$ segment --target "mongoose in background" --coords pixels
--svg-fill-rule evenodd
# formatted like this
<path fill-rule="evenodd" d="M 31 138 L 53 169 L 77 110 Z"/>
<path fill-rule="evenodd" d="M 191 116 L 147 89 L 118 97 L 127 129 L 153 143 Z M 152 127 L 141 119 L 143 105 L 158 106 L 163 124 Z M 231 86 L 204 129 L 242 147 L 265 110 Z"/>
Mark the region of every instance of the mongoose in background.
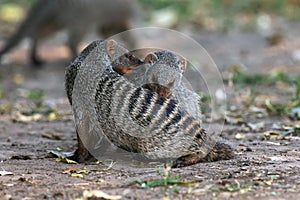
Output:
<path fill-rule="evenodd" d="M 33 64 L 38 65 L 43 63 L 37 54 L 37 46 L 41 40 L 60 31 L 66 31 L 68 38 L 67 44 L 73 57 L 78 55 L 77 46 L 89 32 L 97 31 L 104 38 L 131 28 L 133 24 L 137 22 L 141 16 L 139 12 L 139 8 L 137 4 L 134 0 L 53 0 L 40 0 L 33 6 L 26 19 L 21 24 L 19 28 L 15 33 L 0 50 L 0 57 L 18 45 L 22 39 L 29 38 L 32 42 L 31 46 L 30 57 Z M 130 46 L 135 46 L 133 36 L 129 35 L 127 39 Z"/>
<path fill-rule="evenodd" d="M 123 76 L 113 70 L 112 61 L 116 59 L 127 52 L 125 48 L 111 40 L 109 41 L 97 41 L 90 44 L 72 63 L 67 69 L 66 74 L 66 90 L 73 109 L 75 121 L 76 129 L 79 136 L 79 144 L 76 157 L 78 161 L 83 161 L 90 157 L 89 150 L 92 155 L 97 152 L 98 139 L 105 137 L 116 146 L 127 151 L 141 154 L 151 159 L 161 159 L 165 160 L 174 159 L 173 167 L 179 167 L 189 165 L 203 161 L 214 161 L 224 159 L 229 159 L 233 157 L 233 150 L 229 145 L 216 141 L 208 135 L 200 125 L 199 121 L 190 115 L 173 100 L 164 98 L 155 93 L 131 83 Z M 86 149 L 86 144 L 93 148 Z"/>
<path fill-rule="evenodd" d="M 132 68 L 127 70 L 123 69 L 125 77 L 132 82 L 138 86 L 142 86 L 155 92 L 160 93 L 161 96 L 170 98 L 178 102 L 178 104 L 190 114 L 197 119 L 201 119 L 200 100 L 200 96 L 186 87 L 183 83 L 182 79 L 185 71 L 187 67 L 187 61 L 183 57 L 179 56 L 172 52 L 168 51 L 158 51 L 147 55 L 144 60 L 145 66 L 141 65 L 136 68 Z M 144 67 L 144 69 L 140 69 L 140 67 Z M 136 74 L 135 71 L 139 71 Z"/>

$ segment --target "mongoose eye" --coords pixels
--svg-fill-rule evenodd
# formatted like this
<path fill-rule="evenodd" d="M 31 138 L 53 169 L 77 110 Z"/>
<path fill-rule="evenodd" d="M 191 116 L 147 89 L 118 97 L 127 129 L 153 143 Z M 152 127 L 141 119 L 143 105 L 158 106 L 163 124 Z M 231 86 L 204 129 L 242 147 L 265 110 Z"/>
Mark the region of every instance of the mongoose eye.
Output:
<path fill-rule="evenodd" d="M 202 139 L 202 135 L 200 134 L 196 134 L 196 138 L 198 139 Z"/>
<path fill-rule="evenodd" d="M 126 54 L 126 56 L 129 61 L 133 61 L 134 59 L 133 55 L 131 54 Z"/>

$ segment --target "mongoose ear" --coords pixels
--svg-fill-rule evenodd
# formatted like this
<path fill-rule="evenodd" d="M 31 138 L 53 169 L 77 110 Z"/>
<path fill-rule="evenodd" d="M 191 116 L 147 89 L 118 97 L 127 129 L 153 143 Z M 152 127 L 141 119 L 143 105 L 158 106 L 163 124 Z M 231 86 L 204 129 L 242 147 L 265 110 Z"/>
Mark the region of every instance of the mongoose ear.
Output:
<path fill-rule="evenodd" d="M 108 40 L 106 46 L 106 50 L 111 60 L 112 58 L 113 60 L 113 57 L 116 52 L 116 48 L 118 45 L 118 43 L 116 41 L 112 40 Z"/>
<path fill-rule="evenodd" d="M 175 81 L 175 79 L 174 79 L 167 84 L 167 88 L 171 89 L 174 85 Z"/>
<path fill-rule="evenodd" d="M 157 75 L 156 77 L 153 73 L 152 78 L 152 82 L 154 83 L 158 83 L 158 80 Z"/>
<path fill-rule="evenodd" d="M 186 71 L 187 65 L 187 60 L 183 58 L 180 60 L 181 69 L 183 72 Z"/>
<path fill-rule="evenodd" d="M 158 59 L 156 55 L 152 53 L 149 54 L 145 57 L 144 62 L 147 64 L 151 64 L 157 60 Z"/>

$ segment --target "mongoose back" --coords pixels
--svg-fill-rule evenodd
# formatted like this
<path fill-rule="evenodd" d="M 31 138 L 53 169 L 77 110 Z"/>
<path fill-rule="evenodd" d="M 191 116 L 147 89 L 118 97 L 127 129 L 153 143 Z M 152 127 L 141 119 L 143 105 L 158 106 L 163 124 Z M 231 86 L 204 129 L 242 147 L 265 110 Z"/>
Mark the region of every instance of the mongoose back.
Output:
<path fill-rule="evenodd" d="M 200 96 L 195 93 L 187 88 L 183 83 L 183 75 L 187 67 L 187 61 L 183 57 L 179 56 L 174 53 L 169 51 L 164 50 L 148 54 L 144 60 L 146 67 L 142 65 L 145 69 L 140 70 L 140 65 L 136 68 L 123 68 L 124 76 L 132 82 L 138 85 L 158 93 L 159 94 L 164 97 L 171 98 L 177 101 L 179 105 L 183 108 L 190 114 L 197 119 L 201 118 L 200 103 Z M 136 78 L 138 73 L 141 78 Z M 139 70 L 142 72 L 134 73 Z M 144 73 L 141 77 L 141 73 Z"/>
<path fill-rule="evenodd" d="M 64 0 L 40 0 L 33 7 L 26 18 L 12 37 L 7 42 L 4 47 L 0 50 L 0 58 L 5 54 L 18 45 L 21 40 L 25 38 L 29 38 L 32 41 L 30 54 L 31 60 L 35 65 L 39 65 L 43 63 L 41 59 L 37 55 L 37 47 L 39 42 L 44 38 L 63 30 L 66 31 L 68 38 L 67 44 L 73 56 L 78 56 L 77 48 L 79 43 L 86 34 L 96 30 L 100 35 L 104 33 L 103 37 L 107 37 L 105 30 L 109 29 L 109 34 L 121 32 L 131 28 L 134 21 L 137 21 L 140 16 L 139 12 L 139 8 L 134 0 Z M 134 46 L 134 38 L 128 38 L 130 45 Z"/>
<path fill-rule="evenodd" d="M 170 99 L 163 98 L 156 93 L 137 86 L 113 70 L 112 62 L 119 54 L 115 52 L 127 51 L 113 41 L 96 41 L 88 46 L 74 61 L 67 69 L 66 85 L 67 93 L 73 108 L 77 132 L 81 139 L 83 144 L 94 147 L 97 145 L 95 140 L 104 136 L 116 146 L 129 152 L 140 153 L 148 158 L 164 160 L 175 159 L 173 166 L 177 167 L 189 165 L 202 161 L 213 161 L 223 159 L 229 159 L 233 157 L 233 150 L 229 145 L 218 142 L 209 136 L 201 126 L 198 120 L 191 116 L 174 101 Z M 70 75 L 76 71 L 76 75 Z M 87 151 L 93 151 L 93 147 Z M 82 158 L 87 157 L 85 154 Z"/>
<path fill-rule="evenodd" d="M 96 104 L 95 99 L 94 99 L 98 82 L 101 78 L 104 71 L 109 70 L 112 64 L 116 68 L 120 68 L 120 66 L 128 68 L 135 67 L 141 63 L 141 61 L 133 56 L 124 48 L 118 45 L 113 41 L 103 41 L 99 40 L 90 44 L 89 46 L 82 51 L 81 55 L 76 58 L 66 69 L 65 78 L 65 88 L 70 104 L 72 105 L 75 117 L 75 123 L 78 143 L 78 147 L 73 158 L 79 162 L 87 161 L 93 158 L 93 157 L 86 147 L 86 145 L 89 141 L 94 146 L 103 139 L 102 129 L 99 125 L 95 108 Z M 87 59 L 91 61 L 91 63 L 81 63 Z"/>

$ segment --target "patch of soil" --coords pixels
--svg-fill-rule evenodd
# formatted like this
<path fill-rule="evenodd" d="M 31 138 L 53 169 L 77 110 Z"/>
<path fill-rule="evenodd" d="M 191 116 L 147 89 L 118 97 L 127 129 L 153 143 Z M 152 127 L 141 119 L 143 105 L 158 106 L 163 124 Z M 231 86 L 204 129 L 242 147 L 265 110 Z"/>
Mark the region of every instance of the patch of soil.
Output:
<path fill-rule="evenodd" d="M 56 158 L 52 157 L 46 150 L 74 151 L 76 144 L 76 138 L 71 110 L 64 92 L 64 67 L 69 63 L 57 61 L 49 63 L 41 69 L 36 69 L 29 66 L 10 64 L 2 65 L 0 69 L 3 98 L 1 99 L 0 134 L 0 171 L 3 175 L 0 179 L 0 197 L 6 199 L 69 199 L 82 198 L 84 190 L 100 190 L 112 195 L 120 195 L 124 199 L 190 199 L 296 199 L 300 199 L 300 163 L 299 130 L 295 135 L 284 137 L 274 137 L 266 140 L 265 132 L 273 129 L 273 124 L 300 124 L 296 121 L 292 121 L 285 116 L 265 116 L 254 120 L 250 117 L 245 119 L 253 122 L 264 121 L 265 125 L 263 129 L 258 131 L 249 131 L 243 132 L 243 124 L 224 124 L 222 136 L 228 140 L 236 150 L 236 157 L 232 160 L 209 163 L 200 163 L 192 166 L 170 170 L 170 176 L 178 178 L 187 184 L 179 184 L 145 188 L 147 180 L 164 180 L 164 174 L 157 172 L 165 169 L 150 169 L 146 168 L 114 170 L 103 164 L 67 164 L 63 162 L 56 162 Z M 48 104 L 57 104 L 57 110 L 64 117 L 51 120 L 45 116 L 38 121 L 19 122 L 13 114 L 15 102 L 24 89 L 28 90 L 37 89 L 42 89 L 46 91 Z M 272 91 L 272 95 L 286 97 L 276 87 L 270 86 L 270 88 L 260 88 L 260 91 Z M 77 176 L 64 172 L 70 168 L 74 168 L 88 172 Z M 20 84 L 18 77 L 25 78 Z M 213 127 L 221 126 L 216 121 Z M 4 172 L 11 172 L 11 175 L 4 175 Z M 244 137 L 237 137 L 239 132 Z M 234 102 L 232 97 L 228 102 Z"/>

